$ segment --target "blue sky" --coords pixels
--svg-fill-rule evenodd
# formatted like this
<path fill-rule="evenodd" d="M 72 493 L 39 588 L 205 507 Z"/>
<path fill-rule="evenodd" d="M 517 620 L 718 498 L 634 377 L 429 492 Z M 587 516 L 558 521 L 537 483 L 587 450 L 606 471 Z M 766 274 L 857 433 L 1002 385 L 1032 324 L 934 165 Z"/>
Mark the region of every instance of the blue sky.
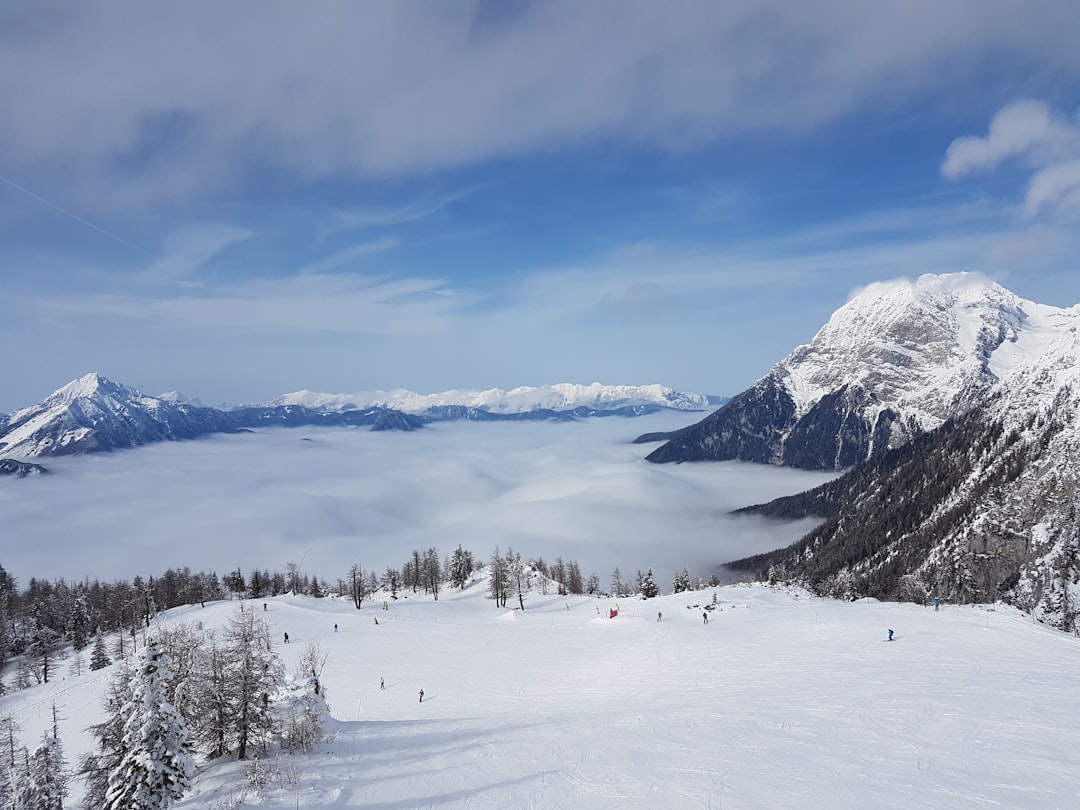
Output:
<path fill-rule="evenodd" d="M 348 392 L 405 387 L 424 392 L 569 382 L 654 383 L 713 394 L 736 394 L 815 332 L 855 289 L 873 281 L 928 272 L 980 271 L 1027 298 L 1064 307 L 1080 303 L 1080 48 L 1080 6 L 1066 2 L 1023 4 L 985 0 L 904 3 L 610 2 L 325 3 L 5 4 L 0 11 L 0 343 L 4 348 L 0 411 L 30 404 L 91 370 L 151 393 L 179 390 L 209 403 L 265 400 L 295 389 Z"/>

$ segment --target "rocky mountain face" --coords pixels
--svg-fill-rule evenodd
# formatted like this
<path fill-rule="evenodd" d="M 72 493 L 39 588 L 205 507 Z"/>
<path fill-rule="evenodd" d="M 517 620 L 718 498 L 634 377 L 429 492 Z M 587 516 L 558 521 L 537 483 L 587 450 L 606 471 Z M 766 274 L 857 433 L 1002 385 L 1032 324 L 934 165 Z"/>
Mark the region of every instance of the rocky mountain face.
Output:
<path fill-rule="evenodd" d="M 817 470 L 841 470 L 902 445 L 982 403 L 992 389 L 1026 357 L 1040 353 L 1051 336 L 1077 322 L 1077 313 L 1026 301 L 998 285 L 971 274 L 961 273 L 871 285 L 838 310 L 808 345 L 798 347 L 753 386 L 698 423 L 672 433 L 643 435 L 638 441 L 665 441 L 647 457 L 655 462 L 737 459 Z"/>
<path fill-rule="evenodd" d="M 1077 629 L 1080 612 L 1080 347 L 1075 328 L 1056 328 L 1043 334 L 1039 349 L 1020 354 L 976 406 L 902 446 L 874 457 L 835 480 L 810 492 L 744 510 L 780 518 L 819 517 L 823 522 L 802 540 L 788 548 L 731 563 L 732 567 L 753 571 L 763 577 L 802 582 L 821 593 L 848 598 L 864 595 L 922 601 L 934 597 L 960 602 L 1006 600 L 1069 632 Z M 1064 320 L 1076 313 L 1060 313 Z"/>

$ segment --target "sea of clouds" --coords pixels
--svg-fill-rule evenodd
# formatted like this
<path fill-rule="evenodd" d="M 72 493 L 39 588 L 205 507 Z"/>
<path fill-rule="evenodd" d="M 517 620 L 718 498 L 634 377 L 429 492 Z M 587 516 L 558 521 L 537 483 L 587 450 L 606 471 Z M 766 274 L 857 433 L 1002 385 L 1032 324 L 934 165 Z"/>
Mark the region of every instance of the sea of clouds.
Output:
<path fill-rule="evenodd" d="M 414 549 L 438 548 L 444 557 L 460 544 L 486 562 L 494 549 L 512 547 L 526 558 L 577 560 L 586 576 L 595 571 L 606 589 L 617 565 L 626 579 L 651 567 L 662 590 L 668 593 L 674 572 L 684 567 L 705 578 L 724 561 L 789 544 L 810 529 L 812 521 L 784 524 L 759 518 L 731 518 L 729 510 L 807 489 L 828 479 L 828 475 L 738 463 L 653 465 L 643 458 L 655 446 L 630 443 L 640 433 L 682 427 L 694 418 L 677 412 L 638 418 L 528 423 L 444 423 L 409 434 L 344 428 L 276 428 L 48 462 L 53 475 L 0 482 L 6 536 L 0 564 L 24 586 L 30 577 L 107 580 L 156 575 L 171 567 L 218 571 L 264 569 L 284 571 L 290 561 L 333 584 L 355 563 L 381 574 L 387 566 L 400 567 Z"/>

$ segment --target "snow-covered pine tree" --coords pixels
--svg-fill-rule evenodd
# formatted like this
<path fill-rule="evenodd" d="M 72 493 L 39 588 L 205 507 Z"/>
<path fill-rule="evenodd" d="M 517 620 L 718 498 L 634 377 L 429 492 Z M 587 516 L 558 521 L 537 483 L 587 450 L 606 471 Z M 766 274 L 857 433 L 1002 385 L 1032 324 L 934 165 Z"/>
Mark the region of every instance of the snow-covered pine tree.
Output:
<path fill-rule="evenodd" d="M 96 671 L 105 668 L 111 664 L 111 660 L 108 655 L 103 636 L 99 633 L 95 640 L 91 654 L 89 667 L 91 671 Z"/>
<path fill-rule="evenodd" d="M 132 692 L 132 672 L 128 660 L 122 660 L 111 675 L 103 706 L 106 719 L 101 723 L 90 727 L 89 731 L 96 738 L 96 749 L 80 757 L 77 773 L 85 782 L 84 806 L 91 808 L 101 807 L 105 804 L 110 772 L 118 767 L 123 755 L 123 734 L 126 717 L 123 713 L 125 707 L 129 705 Z"/>
<path fill-rule="evenodd" d="M 690 575 L 685 567 L 682 571 L 675 574 L 673 585 L 673 593 L 679 593 L 684 592 L 690 589 Z"/>
<path fill-rule="evenodd" d="M 194 770 L 190 738 L 185 720 L 166 698 L 169 660 L 151 639 L 141 652 L 133 682 L 131 698 L 121 711 L 125 718 L 122 741 L 123 755 L 117 767 L 109 773 L 108 790 L 104 806 L 108 810 L 161 810 L 180 798 L 190 785 Z"/>
<path fill-rule="evenodd" d="M 649 569 L 645 575 L 641 578 L 640 593 L 644 599 L 654 598 L 659 595 L 659 590 L 655 583 L 651 569 Z"/>
<path fill-rule="evenodd" d="M 24 786 L 26 774 L 26 760 L 27 756 L 25 748 L 17 743 L 16 738 L 19 726 L 10 714 L 0 719 L 0 808 L 18 808 L 17 800 Z"/>
<path fill-rule="evenodd" d="M 70 632 L 73 645 L 76 652 L 83 649 L 89 644 L 88 640 L 91 629 L 90 610 L 86 590 L 81 584 L 77 589 L 74 597 L 71 617 Z"/>
<path fill-rule="evenodd" d="M 26 778 L 21 791 L 21 807 L 27 810 L 63 810 L 63 800 L 69 793 L 67 765 L 58 731 L 57 709 L 54 703 L 52 708 L 53 716 L 52 730 L 44 732 L 40 745 L 30 754 L 27 764 Z"/>

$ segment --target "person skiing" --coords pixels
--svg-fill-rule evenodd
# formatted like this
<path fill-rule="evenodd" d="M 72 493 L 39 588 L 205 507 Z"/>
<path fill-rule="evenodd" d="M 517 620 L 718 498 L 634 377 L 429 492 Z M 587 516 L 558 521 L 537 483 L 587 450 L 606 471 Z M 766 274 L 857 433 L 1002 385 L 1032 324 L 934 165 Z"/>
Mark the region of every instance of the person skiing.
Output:
<path fill-rule="evenodd" d="M 284 643 L 287 644 L 289 643 L 289 636 L 287 632 L 284 632 Z"/>
<path fill-rule="evenodd" d="M 424 695 L 424 690 L 421 688 L 419 691 L 419 702 L 422 703 Z"/>
<path fill-rule="evenodd" d="M 935 612 L 939 612 L 940 600 L 938 597 L 935 597 L 933 601 L 935 609 Z"/>
<path fill-rule="evenodd" d="M 380 688 L 381 690 L 385 690 L 385 682 L 384 678 L 380 677 Z"/>
<path fill-rule="evenodd" d="M 894 632 L 891 628 L 889 629 L 888 630 L 888 641 L 892 642 L 894 634 Z"/>
<path fill-rule="evenodd" d="M 658 612 L 657 618 L 657 622 L 661 622 L 662 620 L 662 612 Z"/>
<path fill-rule="evenodd" d="M 703 612 L 703 622 L 704 624 L 708 624 L 708 614 L 707 612 Z"/>
<path fill-rule="evenodd" d="M 338 625 L 336 622 L 334 625 L 334 631 L 335 633 L 338 632 Z"/>
<path fill-rule="evenodd" d="M 374 617 L 374 623 L 375 625 L 379 625 L 379 622 L 377 616 Z"/>

